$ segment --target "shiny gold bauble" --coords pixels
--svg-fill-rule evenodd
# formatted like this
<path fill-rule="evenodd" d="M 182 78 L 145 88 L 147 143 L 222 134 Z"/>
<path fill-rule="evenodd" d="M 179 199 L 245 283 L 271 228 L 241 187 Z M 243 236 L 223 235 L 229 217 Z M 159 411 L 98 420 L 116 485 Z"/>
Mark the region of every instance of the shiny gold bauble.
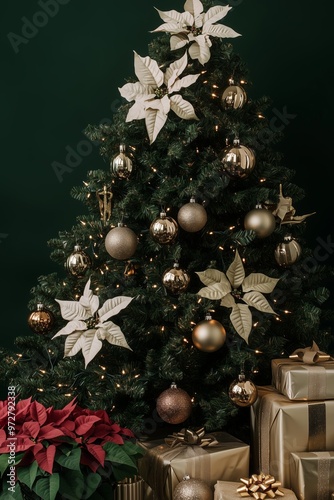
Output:
<path fill-rule="evenodd" d="M 229 85 L 224 91 L 222 95 L 222 105 L 224 109 L 240 109 L 246 104 L 247 100 L 247 95 L 244 89 L 240 86 L 235 84 L 234 79 L 229 79 Z"/>
<path fill-rule="evenodd" d="M 157 400 L 156 406 L 157 412 L 161 419 L 166 422 L 172 424 L 178 424 L 183 422 L 188 419 L 192 411 L 192 402 L 190 397 L 187 392 L 179 388 L 173 383 L 170 388 L 166 390 L 161 393 Z"/>
<path fill-rule="evenodd" d="M 54 317 L 51 311 L 45 308 L 44 308 L 43 304 L 39 303 L 38 302 L 36 311 L 31 312 L 28 318 L 28 324 L 31 329 L 36 333 L 43 335 L 51 331 L 54 323 Z"/>
<path fill-rule="evenodd" d="M 276 261 L 279 265 L 283 267 L 287 267 L 293 264 L 298 260 L 300 256 L 302 251 L 301 247 L 297 241 L 290 236 L 292 235 L 286 235 L 283 243 L 279 243 L 275 250 L 275 257 Z"/>
<path fill-rule="evenodd" d="M 200 231 L 204 227 L 207 222 L 207 213 L 204 207 L 200 204 L 196 203 L 195 198 L 191 198 L 190 202 L 181 207 L 178 213 L 177 218 L 178 222 L 182 229 L 188 232 L 195 232 Z"/>
<path fill-rule="evenodd" d="M 125 153 L 126 151 L 126 147 L 123 143 L 120 146 L 120 153 L 112 160 L 111 165 L 111 172 L 118 177 L 122 179 L 126 179 L 130 177 L 133 168 L 132 161 Z"/>
<path fill-rule="evenodd" d="M 246 230 L 254 230 L 258 238 L 264 238 L 269 236 L 275 230 L 276 226 L 276 220 L 271 212 L 263 208 L 259 205 L 257 208 L 247 213 L 244 220 L 244 226 Z"/>
<path fill-rule="evenodd" d="M 165 212 L 161 212 L 160 217 L 151 223 L 150 228 L 150 233 L 152 238 L 157 242 L 162 245 L 166 244 L 170 244 L 175 242 L 178 232 L 178 226 L 176 221 L 172 217 L 167 217 Z"/>
<path fill-rule="evenodd" d="M 252 405 L 256 401 L 258 396 L 258 392 L 256 387 L 251 381 L 246 379 L 245 375 L 241 372 L 237 380 L 233 381 L 229 388 L 229 397 L 232 402 L 236 405 L 240 407 L 248 407 Z"/>
<path fill-rule="evenodd" d="M 138 240 L 136 234 L 132 230 L 128 228 L 123 226 L 123 224 L 119 223 L 118 226 L 110 230 L 105 239 L 105 247 L 108 253 L 114 258 L 119 260 L 123 260 L 131 258 L 134 254 L 136 250 L 138 244 Z"/>
<path fill-rule="evenodd" d="M 173 495 L 173 500 L 213 500 L 213 492 L 209 485 L 205 481 L 198 479 L 193 479 L 188 476 L 185 476 L 182 481 L 178 484 L 174 490 Z"/>
<path fill-rule="evenodd" d="M 73 252 L 67 259 L 65 266 L 69 273 L 73 276 L 78 277 L 82 277 L 89 268 L 90 270 L 92 263 L 90 257 L 83 251 L 79 245 L 76 245 Z"/>
<path fill-rule="evenodd" d="M 223 326 L 219 321 L 213 320 L 211 316 L 207 315 L 204 321 L 202 321 L 195 326 L 192 333 L 192 340 L 195 346 L 200 350 L 206 352 L 213 352 L 219 349 L 224 345 L 226 338 L 226 332 Z"/>
<path fill-rule="evenodd" d="M 254 152 L 249 148 L 245 146 L 241 145 L 239 139 L 235 139 L 232 146 L 228 146 L 222 151 L 220 160 L 223 166 L 223 171 L 232 179 L 244 179 L 248 177 L 254 169 L 256 161 Z"/>
<path fill-rule="evenodd" d="M 188 273 L 184 270 L 179 268 L 179 264 L 175 263 L 173 268 L 166 270 L 163 275 L 162 280 L 163 284 L 167 290 L 174 294 L 178 294 L 184 292 L 188 287 L 190 283 L 190 277 Z"/>

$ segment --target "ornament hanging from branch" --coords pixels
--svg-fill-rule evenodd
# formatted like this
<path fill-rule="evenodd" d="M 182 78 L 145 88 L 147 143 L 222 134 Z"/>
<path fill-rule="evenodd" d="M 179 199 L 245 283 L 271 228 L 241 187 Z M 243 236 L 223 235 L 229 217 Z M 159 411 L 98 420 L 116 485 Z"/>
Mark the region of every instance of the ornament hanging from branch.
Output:
<path fill-rule="evenodd" d="M 104 224 L 108 221 L 110 220 L 112 213 L 112 201 L 113 195 L 112 191 L 108 191 L 106 185 L 105 185 L 102 190 L 97 192 L 96 195 L 98 200 L 101 219 L 104 223 Z"/>
<path fill-rule="evenodd" d="M 233 381 L 230 385 L 229 390 L 229 397 L 232 402 L 236 405 L 240 407 L 248 407 L 254 404 L 258 396 L 258 392 L 256 386 L 249 380 L 247 380 L 245 375 L 243 371 L 238 375 L 238 379 Z"/>
<path fill-rule="evenodd" d="M 290 266 L 296 262 L 299 258 L 302 252 L 300 244 L 290 235 L 286 235 L 284 238 L 284 242 L 279 243 L 275 250 L 274 256 L 277 263 L 282 267 L 286 267 Z"/>
<path fill-rule="evenodd" d="M 190 202 L 182 206 L 179 211 L 177 216 L 178 222 L 182 229 L 188 232 L 197 232 L 201 230 L 206 225 L 208 217 L 205 209 L 202 204 L 197 203 L 194 197 L 190 198 Z"/>
<path fill-rule="evenodd" d="M 110 165 L 112 174 L 116 176 L 121 179 L 128 179 L 132 173 L 133 165 L 132 161 L 126 154 L 126 148 L 125 144 L 120 144 L 120 151 L 118 155 L 113 159 Z"/>
<path fill-rule="evenodd" d="M 222 105 L 224 109 L 240 109 L 246 104 L 247 100 L 247 95 L 244 89 L 239 85 L 235 84 L 234 79 L 230 78 L 229 82 L 229 86 L 225 89 L 222 95 Z"/>
<path fill-rule="evenodd" d="M 280 184 L 279 189 L 279 201 L 276 207 L 272 212 L 274 216 L 278 217 L 280 220 L 280 224 L 298 224 L 303 222 L 310 216 L 315 214 L 316 212 L 311 213 L 300 216 L 295 216 L 296 210 L 292 205 L 292 201 L 293 202 L 291 197 L 283 197 L 282 184 Z"/>
<path fill-rule="evenodd" d="M 108 233 L 105 239 L 105 247 L 110 256 L 118 260 L 126 260 L 132 257 L 136 251 L 138 243 L 138 239 L 135 233 L 129 228 L 124 226 L 123 223 L 118 223 L 118 226 L 111 229 Z"/>
<path fill-rule="evenodd" d="M 170 244 L 174 243 L 177 237 L 178 233 L 178 226 L 176 222 L 173 218 L 167 216 L 166 212 L 160 212 L 160 217 L 156 219 L 151 223 L 150 228 L 150 234 L 154 241 L 162 245 Z"/>
<path fill-rule="evenodd" d="M 87 253 L 83 251 L 79 245 L 75 245 L 74 250 L 69 256 L 66 261 L 65 266 L 69 273 L 73 276 L 79 278 L 83 277 L 86 271 L 91 268 L 92 264 L 91 259 Z"/>
<path fill-rule="evenodd" d="M 256 208 L 247 213 L 244 220 L 244 226 L 246 230 L 253 230 L 258 238 L 265 238 L 269 236 L 273 233 L 276 227 L 276 220 L 274 216 L 267 210 L 260 205 L 256 205 Z"/>
<path fill-rule="evenodd" d="M 223 170 L 230 178 L 235 180 L 240 179 L 244 179 L 248 177 L 255 168 L 256 161 L 255 154 L 253 150 L 241 144 L 239 138 L 236 137 L 233 141 L 233 145 L 227 145 L 221 153 L 219 158 L 223 166 Z"/>
<path fill-rule="evenodd" d="M 49 333 L 53 326 L 55 321 L 54 317 L 51 311 L 45 308 L 42 303 L 38 303 L 35 311 L 31 312 L 28 318 L 28 325 L 35 333 L 43 335 Z"/>
<path fill-rule="evenodd" d="M 156 407 L 158 415 L 160 416 L 163 421 L 172 424 L 178 424 L 183 422 L 188 419 L 192 411 L 192 401 L 187 392 L 180 388 L 173 382 L 170 388 L 162 392 L 157 399 Z"/>
<path fill-rule="evenodd" d="M 252 315 L 249 306 L 253 307 L 262 312 L 272 314 L 276 314 L 268 302 L 263 293 L 271 293 L 279 280 L 267 276 L 261 273 L 252 273 L 246 277 L 244 267 L 238 251 L 236 251 L 234 260 L 227 270 L 226 275 L 221 271 L 214 269 L 208 269 L 203 272 L 197 272 L 200 279 L 206 286 L 198 292 L 199 296 L 213 300 L 221 300 L 220 305 L 224 307 L 232 308 L 230 316 L 231 323 L 238 334 L 248 343 L 248 339 L 252 328 Z M 239 302 L 240 299 L 244 303 Z"/>

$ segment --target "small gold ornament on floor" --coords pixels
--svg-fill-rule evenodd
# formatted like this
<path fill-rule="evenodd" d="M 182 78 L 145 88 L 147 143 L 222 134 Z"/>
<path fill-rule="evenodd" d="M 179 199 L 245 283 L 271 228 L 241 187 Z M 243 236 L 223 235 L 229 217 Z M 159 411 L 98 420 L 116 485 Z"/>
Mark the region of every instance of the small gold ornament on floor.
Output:
<path fill-rule="evenodd" d="M 125 260 L 131 258 L 134 254 L 136 250 L 138 244 L 138 240 L 136 234 L 129 228 L 124 226 L 123 223 L 119 223 L 118 226 L 110 230 L 107 235 L 105 239 L 105 247 L 110 256 L 118 260 Z"/>
<path fill-rule="evenodd" d="M 36 311 L 31 312 L 28 318 L 28 324 L 32 331 L 38 334 L 42 334 L 43 335 L 51 331 L 55 320 L 52 312 L 45 308 L 42 303 L 38 303 Z"/>
<path fill-rule="evenodd" d="M 132 161 L 126 154 L 126 147 L 123 143 L 120 146 L 120 153 L 112 160 L 111 165 L 111 172 L 116 176 L 121 179 L 128 179 L 132 173 L 133 165 Z"/>
<path fill-rule="evenodd" d="M 272 234 L 276 227 L 276 222 L 275 218 L 271 212 L 262 207 L 262 205 L 257 205 L 255 209 L 247 213 L 244 220 L 244 226 L 246 230 L 254 230 L 258 238 L 263 238 L 267 237 Z"/>
<path fill-rule="evenodd" d="M 180 268 L 178 263 L 174 263 L 173 267 L 165 271 L 163 275 L 162 280 L 163 284 L 168 291 L 174 294 L 178 294 L 186 291 L 190 283 L 190 277 L 186 270 L 180 269 Z"/>
<path fill-rule="evenodd" d="M 192 334 L 192 340 L 196 348 L 202 351 L 207 352 L 212 352 L 216 351 L 221 348 L 224 344 L 226 339 L 226 332 L 223 326 L 219 321 L 213 320 L 211 315 L 207 314 L 204 321 L 199 322 L 194 328 Z"/>
<path fill-rule="evenodd" d="M 192 411 L 192 402 L 188 393 L 182 389 L 178 388 L 176 384 L 172 383 L 170 388 L 161 393 L 157 400 L 156 406 L 157 412 L 161 419 L 166 422 L 172 424 L 179 424 L 188 419 Z"/>
<path fill-rule="evenodd" d="M 204 228 L 204 227 L 207 222 L 207 213 L 205 209 L 201 204 L 197 203 L 194 197 L 190 198 L 190 202 L 181 207 L 179 211 L 177 216 L 178 222 L 182 229 L 188 232 L 195 232 L 199 231 Z"/>
<path fill-rule="evenodd" d="M 213 494 L 212 490 L 208 484 L 204 481 L 199 479 L 193 479 L 188 475 L 183 477 L 183 480 L 178 484 L 174 490 L 173 495 L 173 500 L 213 500 Z"/>
<path fill-rule="evenodd" d="M 222 105 L 224 109 L 240 109 L 246 104 L 247 100 L 247 96 L 245 90 L 239 85 L 235 84 L 234 80 L 232 77 L 229 81 L 229 85 L 224 91 L 222 95 Z"/>
<path fill-rule="evenodd" d="M 311 213 L 300 216 L 295 216 L 296 210 L 292 205 L 292 201 L 293 202 L 291 197 L 283 197 L 282 184 L 280 184 L 279 189 L 279 201 L 276 207 L 272 212 L 274 216 L 278 217 L 280 220 L 280 224 L 298 224 L 303 222 L 310 216 L 315 214 L 316 212 Z"/>
<path fill-rule="evenodd" d="M 237 488 L 237 493 L 239 493 L 241 497 L 249 497 L 262 500 L 280 497 L 284 497 L 284 493 L 279 489 L 281 486 L 281 482 L 275 480 L 274 476 L 269 475 L 265 475 L 263 472 L 259 474 L 254 474 L 249 478 L 241 478 L 240 480 L 243 484 Z"/>
<path fill-rule="evenodd" d="M 290 266 L 296 262 L 299 258 L 302 251 L 301 247 L 297 241 L 293 239 L 291 235 L 285 235 L 283 243 L 279 243 L 275 250 L 275 259 L 278 264 L 282 267 L 286 267 Z"/>
<path fill-rule="evenodd" d="M 73 276 L 79 278 L 83 277 L 86 271 L 91 268 L 92 263 L 90 257 L 81 249 L 80 245 L 75 245 L 74 250 L 67 259 L 65 266 L 69 273 Z"/>
<path fill-rule="evenodd" d="M 151 237 L 157 242 L 162 245 L 174 243 L 178 234 L 178 226 L 176 221 L 172 217 L 167 217 L 165 212 L 161 212 L 160 217 L 155 220 L 151 223 L 150 230 Z"/>
<path fill-rule="evenodd" d="M 242 371 L 238 377 L 238 379 L 232 382 L 229 388 L 229 397 L 232 402 L 236 405 L 240 407 L 248 407 L 252 405 L 257 400 L 258 392 L 256 386 L 251 381 L 246 379 L 245 375 Z"/>
<path fill-rule="evenodd" d="M 99 191 L 96 193 L 99 204 L 99 208 L 100 212 L 101 220 L 105 223 L 110 220 L 112 213 L 112 202 L 113 194 L 112 192 L 107 190 L 107 186 L 105 185 L 102 191 Z"/>
<path fill-rule="evenodd" d="M 245 146 L 240 144 L 240 140 L 237 138 L 235 138 L 232 145 L 227 146 L 222 152 L 220 156 L 220 160 L 223 166 L 223 171 L 232 179 L 244 179 L 248 177 L 254 169 L 256 161 L 255 158 L 255 153 L 249 148 Z"/>

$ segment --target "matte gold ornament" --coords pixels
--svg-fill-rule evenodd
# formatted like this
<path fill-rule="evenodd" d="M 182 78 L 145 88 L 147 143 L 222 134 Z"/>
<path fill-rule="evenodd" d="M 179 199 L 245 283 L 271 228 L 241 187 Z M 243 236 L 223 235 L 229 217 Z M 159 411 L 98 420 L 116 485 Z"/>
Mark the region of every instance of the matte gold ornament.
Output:
<path fill-rule="evenodd" d="M 192 402 L 188 393 L 182 389 L 178 388 L 176 384 L 172 383 L 170 388 L 162 392 L 157 400 L 156 406 L 157 412 L 161 419 L 166 422 L 172 424 L 178 424 L 183 422 L 188 419 L 192 411 Z"/>
<path fill-rule="evenodd" d="M 190 202 L 181 207 L 178 213 L 177 218 L 178 222 L 182 229 L 188 232 L 195 232 L 200 231 L 204 227 L 207 222 L 207 213 L 204 207 L 200 204 L 196 203 L 195 199 L 193 196 L 190 200 Z"/>
<path fill-rule="evenodd" d="M 65 266 L 69 273 L 73 276 L 78 278 L 83 277 L 86 271 L 91 268 L 92 263 L 90 257 L 83 251 L 79 245 L 75 245 L 74 250 L 67 259 Z"/>
<path fill-rule="evenodd" d="M 258 392 L 256 387 L 251 381 L 246 379 L 245 375 L 242 371 L 238 377 L 238 379 L 232 382 L 229 388 L 229 397 L 232 402 L 236 405 L 240 407 L 248 407 L 252 405 L 256 401 L 258 396 Z"/>
<path fill-rule="evenodd" d="M 38 303 L 36 311 L 31 312 L 28 318 L 28 324 L 32 331 L 38 334 L 42 334 L 43 335 L 51 331 L 55 320 L 52 312 L 45 308 L 42 303 Z"/>
<path fill-rule="evenodd" d="M 126 147 L 124 144 L 120 144 L 120 153 L 112 160 L 111 165 L 111 172 L 119 178 L 122 179 L 128 179 L 132 173 L 133 165 L 132 161 L 126 154 Z"/>
<path fill-rule="evenodd" d="M 174 294 L 178 294 L 184 292 L 188 287 L 190 283 L 190 277 L 186 270 L 180 269 L 180 268 L 178 263 L 174 263 L 173 268 L 166 270 L 163 275 L 162 280 L 163 284 L 167 290 Z"/>
<path fill-rule="evenodd" d="M 244 222 L 244 226 L 246 230 L 254 230 L 258 238 L 263 238 L 267 237 L 272 234 L 276 227 L 276 222 L 275 218 L 272 213 L 262 207 L 262 205 L 257 205 L 255 209 L 250 211 L 245 217 Z"/>
<path fill-rule="evenodd" d="M 302 251 L 301 247 L 297 241 L 293 239 L 291 235 L 285 235 L 283 243 L 279 243 L 275 250 L 275 258 L 277 263 L 282 267 L 286 267 L 290 266 L 296 262 L 299 258 Z"/>
<path fill-rule="evenodd" d="M 213 320 L 211 315 L 207 314 L 204 321 L 202 321 L 195 326 L 192 333 L 192 340 L 195 346 L 200 350 L 206 352 L 212 352 L 216 351 L 221 348 L 224 344 L 226 339 L 226 332 L 223 326 L 219 321 Z"/>
<path fill-rule="evenodd" d="M 118 260 L 125 260 L 131 258 L 134 254 L 136 250 L 138 244 L 138 240 L 136 235 L 130 228 L 126 227 L 121 223 L 118 223 L 118 227 L 116 227 L 110 230 L 105 239 L 105 247 L 110 256 Z"/>
<path fill-rule="evenodd" d="M 167 217 L 165 212 L 161 212 L 160 217 L 151 223 L 150 228 L 150 233 L 152 238 L 157 242 L 162 245 L 166 244 L 170 244 L 174 243 L 177 237 L 178 233 L 178 227 L 177 223 L 173 218 Z"/>
<path fill-rule="evenodd" d="M 192 479 L 187 474 L 183 479 L 175 488 L 173 494 L 173 500 L 213 500 L 213 492 L 209 485 L 205 481 L 198 479 Z"/>
<path fill-rule="evenodd" d="M 280 224 L 298 224 L 303 222 L 310 216 L 315 214 L 316 212 L 311 213 L 300 216 L 295 216 L 296 210 L 292 205 L 292 201 L 293 202 L 291 197 L 283 197 L 282 184 L 280 184 L 279 189 L 279 201 L 276 207 L 272 212 L 274 216 L 278 217 L 280 220 Z"/>
<path fill-rule="evenodd" d="M 107 190 L 107 186 L 104 186 L 102 191 L 99 191 L 96 193 L 99 204 L 99 208 L 100 212 L 101 220 L 105 223 L 110 220 L 112 213 L 112 202 L 113 194 L 112 192 Z"/>
<path fill-rule="evenodd" d="M 222 104 L 223 108 L 228 109 L 240 109 L 246 104 L 247 100 L 247 95 L 244 89 L 240 86 L 235 84 L 234 80 L 232 77 L 229 81 L 229 85 L 224 91 L 222 97 Z"/>
<path fill-rule="evenodd" d="M 244 179 L 248 177 L 254 169 L 256 162 L 255 158 L 255 154 L 252 149 L 240 144 L 240 140 L 237 138 L 233 140 L 233 145 L 228 146 L 222 151 L 220 160 L 223 166 L 223 171 L 232 179 Z"/>

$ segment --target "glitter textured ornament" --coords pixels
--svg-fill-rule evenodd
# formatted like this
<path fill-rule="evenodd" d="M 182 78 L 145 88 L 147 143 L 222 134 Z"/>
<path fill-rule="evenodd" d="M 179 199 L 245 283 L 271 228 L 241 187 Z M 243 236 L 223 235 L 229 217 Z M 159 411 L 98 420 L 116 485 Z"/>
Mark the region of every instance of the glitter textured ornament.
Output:
<path fill-rule="evenodd" d="M 150 226 L 150 233 L 152 238 L 157 242 L 162 245 L 166 244 L 170 244 L 175 242 L 178 232 L 178 226 L 175 220 L 171 217 L 167 217 L 165 212 L 161 212 L 160 217 L 153 221 Z"/>
<path fill-rule="evenodd" d="M 178 388 L 176 384 L 172 383 L 170 388 L 161 393 L 157 400 L 156 406 L 157 412 L 161 419 L 166 422 L 172 424 L 180 424 L 189 418 L 192 410 L 192 402 L 190 397 L 187 392 L 182 389 Z"/>
<path fill-rule="evenodd" d="M 119 178 L 124 179 L 129 178 L 132 172 L 133 166 L 132 161 L 126 154 L 126 147 L 123 143 L 120 146 L 120 153 L 112 160 L 111 165 L 111 172 Z"/>
<path fill-rule="evenodd" d="M 254 169 L 256 161 L 254 152 L 249 148 L 245 146 L 240 144 L 240 141 L 237 137 L 233 142 L 233 146 L 228 146 L 222 151 L 220 160 L 223 166 L 223 171 L 232 179 L 244 179 L 248 177 Z"/>
<path fill-rule="evenodd" d="M 178 294 L 184 292 L 188 287 L 190 283 L 190 277 L 186 271 L 180 268 L 178 263 L 174 263 L 173 268 L 166 270 L 163 275 L 162 280 L 163 284 L 167 290 L 174 294 Z"/>
<path fill-rule="evenodd" d="M 74 250 L 67 259 L 65 266 L 67 270 L 71 275 L 79 278 L 84 276 L 86 271 L 91 268 L 92 263 L 90 257 L 83 251 L 79 245 L 75 245 Z"/>
<path fill-rule="evenodd" d="M 258 392 L 256 387 L 251 381 L 246 379 L 245 375 L 242 371 L 238 377 L 238 379 L 232 382 L 229 388 L 229 397 L 232 402 L 236 405 L 240 407 L 248 407 L 252 405 L 256 401 L 258 396 Z"/>
<path fill-rule="evenodd" d="M 42 303 L 38 303 L 36 311 L 31 312 L 28 318 L 28 324 L 32 331 L 36 333 L 44 335 L 49 332 L 52 328 L 55 320 L 52 312 L 45 308 Z"/>
<path fill-rule="evenodd" d="M 300 256 L 302 251 L 301 247 L 297 241 L 293 239 L 291 235 L 285 235 L 283 243 L 279 243 L 275 250 L 275 257 L 276 261 L 279 265 L 283 267 L 287 267 L 293 264 L 298 260 Z"/>
<path fill-rule="evenodd" d="M 200 231 L 204 227 L 207 222 L 207 213 L 204 207 L 200 204 L 196 203 L 195 199 L 193 196 L 190 200 L 190 202 L 181 207 L 178 213 L 177 218 L 178 222 L 182 229 L 188 232 L 195 232 Z"/>
<path fill-rule="evenodd" d="M 121 260 L 125 260 L 131 258 L 134 254 L 136 250 L 138 244 L 138 240 L 136 235 L 131 229 L 126 227 L 121 223 L 119 223 L 118 226 L 110 230 L 105 239 L 105 247 L 110 256 L 116 259 Z"/>
<path fill-rule="evenodd" d="M 211 315 L 207 314 L 204 321 L 202 321 L 195 326 L 192 333 L 192 340 L 195 346 L 200 350 L 206 352 L 213 352 L 219 349 L 224 345 L 226 338 L 226 332 L 223 326 L 219 321 L 213 320 Z"/>
<path fill-rule="evenodd" d="M 229 85 L 224 91 L 222 95 L 222 105 L 224 109 L 240 109 L 246 104 L 247 100 L 247 95 L 244 89 L 240 86 L 235 84 L 234 80 L 231 78 L 229 81 Z"/>
<path fill-rule="evenodd" d="M 183 479 L 175 488 L 173 494 L 173 500 L 213 500 L 213 493 L 209 485 L 205 481 L 198 479 L 192 479 L 187 474 Z"/>
<path fill-rule="evenodd" d="M 276 219 L 269 210 L 263 209 L 261 205 L 257 205 L 255 209 L 247 213 L 244 220 L 244 226 L 246 230 L 254 230 L 258 238 L 264 238 L 269 236 L 275 230 L 276 226 Z"/>

